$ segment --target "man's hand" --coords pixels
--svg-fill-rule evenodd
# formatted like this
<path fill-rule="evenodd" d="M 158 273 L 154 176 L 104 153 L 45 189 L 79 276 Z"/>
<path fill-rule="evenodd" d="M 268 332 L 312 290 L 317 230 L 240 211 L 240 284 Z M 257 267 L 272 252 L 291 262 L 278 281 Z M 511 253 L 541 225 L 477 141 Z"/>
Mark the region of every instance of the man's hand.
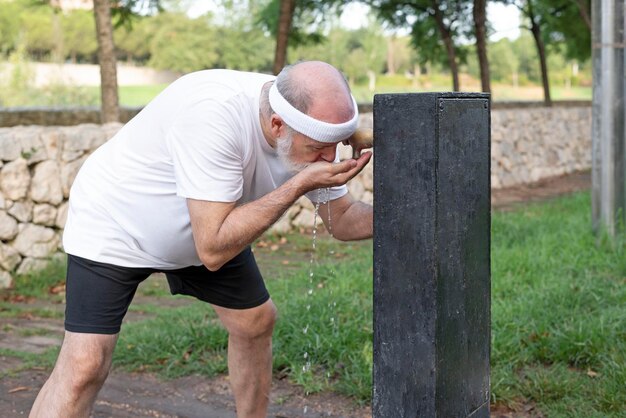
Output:
<path fill-rule="evenodd" d="M 357 159 L 351 159 L 336 163 L 332 163 L 321 161 L 315 162 L 297 174 L 294 178 L 297 182 L 303 193 L 306 193 L 317 189 L 344 185 L 361 171 L 370 160 L 372 153 L 367 151 Z"/>

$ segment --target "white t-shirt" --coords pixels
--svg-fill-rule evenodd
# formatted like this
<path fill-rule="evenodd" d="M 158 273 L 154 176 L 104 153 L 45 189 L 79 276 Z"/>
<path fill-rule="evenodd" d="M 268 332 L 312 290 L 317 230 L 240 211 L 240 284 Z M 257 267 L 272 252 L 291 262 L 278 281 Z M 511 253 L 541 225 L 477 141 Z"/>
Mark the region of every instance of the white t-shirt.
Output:
<path fill-rule="evenodd" d="M 95 261 L 129 267 L 146 267 L 170 269 L 202 264 L 195 249 L 186 198 L 209 201 L 246 203 L 258 199 L 282 184 L 291 177 L 263 136 L 259 119 L 259 98 L 262 86 L 275 78 L 267 75 L 224 70 L 207 70 L 189 74 L 175 81 L 151 102 L 110 140 L 95 151 L 84 163 L 71 188 L 68 216 L 63 238 L 64 249 L 68 253 Z M 321 198 L 336 199 L 347 193 L 346 186 L 331 188 L 328 198 L 324 192 Z M 307 195 L 313 201 L 318 194 L 314 192 Z"/>

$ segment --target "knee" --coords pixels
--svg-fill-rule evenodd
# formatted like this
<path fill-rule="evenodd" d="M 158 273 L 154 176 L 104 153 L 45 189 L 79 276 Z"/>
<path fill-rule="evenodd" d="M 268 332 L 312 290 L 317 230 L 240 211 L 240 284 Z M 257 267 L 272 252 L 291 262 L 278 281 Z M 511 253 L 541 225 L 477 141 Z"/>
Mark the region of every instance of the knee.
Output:
<path fill-rule="evenodd" d="M 254 340 L 272 337 L 273 330 L 278 316 L 276 307 L 271 300 L 269 302 L 256 309 L 252 314 L 248 314 L 244 320 L 238 322 L 233 326 L 229 327 L 229 333 L 231 337 L 246 340 Z"/>
<path fill-rule="evenodd" d="M 111 360 L 110 356 L 104 353 L 84 353 L 72 353 L 67 360 L 65 370 L 61 371 L 62 375 L 68 372 L 69 376 L 64 376 L 69 379 L 71 391 L 77 395 L 89 389 L 101 387 L 108 375 L 111 364 Z"/>

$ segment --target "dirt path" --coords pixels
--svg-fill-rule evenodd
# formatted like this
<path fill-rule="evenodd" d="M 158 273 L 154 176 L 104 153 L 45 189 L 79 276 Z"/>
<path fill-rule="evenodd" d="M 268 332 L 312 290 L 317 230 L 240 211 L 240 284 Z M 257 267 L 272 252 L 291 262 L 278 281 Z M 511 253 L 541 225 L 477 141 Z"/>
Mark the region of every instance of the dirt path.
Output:
<path fill-rule="evenodd" d="M 591 189 L 591 174 L 588 170 L 563 176 L 549 178 L 533 184 L 502 189 L 492 191 L 492 208 L 499 210 L 509 210 L 524 203 L 548 200 L 562 195 Z"/>
<path fill-rule="evenodd" d="M 150 373 L 129 373 L 114 368 L 98 397 L 92 416 L 121 418 L 142 417 L 234 418 L 234 405 L 227 376 L 220 376 L 211 379 L 199 376 L 191 376 L 165 381 Z M 283 380 L 276 379 L 273 383 L 270 417 L 280 418 L 303 417 L 311 418 L 332 417 L 363 418 L 369 415 L 368 408 L 355 406 L 352 400 L 333 394 L 327 393 L 305 397 L 300 388 Z M 51 371 L 42 367 L 24 368 L 24 364 L 16 357 L 6 355 L 0 357 L 0 418 L 14 418 L 27 416 L 38 391 Z M 0 349 L 11 350 L 37 355 L 42 354 L 52 347 L 59 347 L 63 333 L 63 320 L 59 318 L 44 318 L 29 314 L 1 318 L 0 337 Z M 139 295 L 134 302 L 145 304 L 151 303 L 172 308 L 185 304 L 185 298 L 158 298 Z M 16 302 L 17 308 L 22 308 L 26 311 L 42 306 L 46 302 L 29 300 L 24 302 Z M 125 323 L 147 319 L 151 315 L 129 310 Z M 53 310 L 62 311 L 63 305 L 55 304 Z"/>
<path fill-rule="evenodd" d="M 234 417 L 234 406 L 226 376 L 220 376 L 212 379 L 196 376 L 192 376 L 171 380 L 162 380 L 153 375 L 144 373 L 129 373 L 114 369 L 99 396 L 92 417 L 208 417 L 217 418 Z M 371 416 L 367 407 L 357 407 L 353 401 L 334 394 L 323 394 L 305 397 L 299 388 L 283 380 L 274 380 L 269 417 L 282 418 L 306 418 L 329 417 L 362 418 Z M 39 389 L 49 374 L 49 370 L 37 367 L 24 369 L 24 365 L 16 356 L 0 356 L 0 418 L 14 418 L 26 416 Z M 59 314 L 56 318 L 42 318 L 26 314 L 13 317 L 0 317 L 0 349 L 19 351 L 36 355 L 59 345 L 63 332 L 63 324 Z M 509 210 L 525 202 L 544 200 L 572 192 L 590 189 L 590 173 L 586 172 L 546 180 L 533 185 L 492 191 L 492 207 L 497 210 Z M 497 406 L 492 412 L 492 417 L 504 418 L 521 417 L 541 417 L 531 409 L 520 412 L 513 412 Z M 137 311 L 128 313 L 127 321 L 138 321 L 148 316 Z M 154 299 L 141 295 L 134 303 L 156 303 Z M 24 301 L 36 307 L 46 301 Z M 61 313 L 64 306 L 59 304 L 51 307 Z M 167 302 L 169 306 L 174 307 L 182 302 Z M 158 303 L 169 300 L 160 298 Z"/>

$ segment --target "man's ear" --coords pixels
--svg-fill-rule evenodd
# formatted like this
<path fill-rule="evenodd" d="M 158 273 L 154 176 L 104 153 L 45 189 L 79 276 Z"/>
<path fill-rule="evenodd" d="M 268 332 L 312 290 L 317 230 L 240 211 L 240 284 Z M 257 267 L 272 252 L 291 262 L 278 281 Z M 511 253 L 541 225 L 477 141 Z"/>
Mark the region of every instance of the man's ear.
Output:
<path fill-rule="evenodd" d="M 280 116 L 274 113 L 271 115 L 270 122 L 270 129 L 273 136 L 275 138 L 281 137 L 282 132 L 283 134 L 284 126 L 284 122 Z"/>

